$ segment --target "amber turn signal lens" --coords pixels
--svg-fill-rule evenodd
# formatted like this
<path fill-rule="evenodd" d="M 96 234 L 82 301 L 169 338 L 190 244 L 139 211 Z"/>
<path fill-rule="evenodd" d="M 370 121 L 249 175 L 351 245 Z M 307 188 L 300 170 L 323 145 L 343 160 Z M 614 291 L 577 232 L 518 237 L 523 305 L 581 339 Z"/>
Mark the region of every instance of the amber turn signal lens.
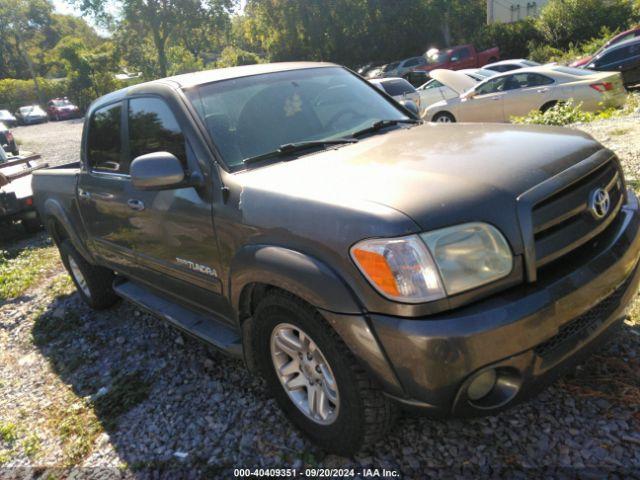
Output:
<path fill-rule="evenodd" d="M 392 296 L 401 296 L 391 269 L 383 255 L 374 252 L 358 249 L 354 249 L 353 254 L 358 263 L 368 276 L 377 286 L 377 287 L 385 293 Z"/>

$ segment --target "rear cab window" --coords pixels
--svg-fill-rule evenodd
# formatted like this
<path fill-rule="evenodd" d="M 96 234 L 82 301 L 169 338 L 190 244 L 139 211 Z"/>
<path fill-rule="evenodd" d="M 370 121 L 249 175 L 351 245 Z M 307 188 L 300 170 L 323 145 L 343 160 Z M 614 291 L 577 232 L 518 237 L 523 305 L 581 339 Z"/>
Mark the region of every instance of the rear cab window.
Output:
<path fill-rule="evenodd" d="M 117 174 L 128 174 L 128 163 L 123 161 L 122 155 L 121 132 L 121 125 L 122 109 L 121 102 L 96 109 L 92 114 L 89 123 L 89 127 L 87 145 L 87 158 L 89 169 L 95 172 Z"/>

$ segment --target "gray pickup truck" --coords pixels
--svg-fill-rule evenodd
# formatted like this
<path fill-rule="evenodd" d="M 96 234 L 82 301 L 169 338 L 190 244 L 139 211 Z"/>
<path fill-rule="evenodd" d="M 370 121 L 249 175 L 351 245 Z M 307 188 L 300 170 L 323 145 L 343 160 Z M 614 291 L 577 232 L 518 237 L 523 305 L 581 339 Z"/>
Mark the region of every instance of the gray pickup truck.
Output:
<path fill-rule="evenodd" d="M 625 184 L 617 156 L 583 133 L 559 128 L 423 124 L 406 108 L 349 70 L 332 64 L 287 63 L 240 67 L 183 75 L 129 87 L 96 100 L 86 116 L 80 162 L 34 173 L 35 203 L 83 299 L 93 308 L 108 308 L 121 296 L 235 357 L 242 357 L 250 369 L 262 373 L 270 391 L 292 422 L 326 450 L 349 454 L 387 432 L 401 406 L 434 415 L 492 414 L 528 397 L 595 348 L 621 323 L 638 286 L 640 249 L 638 201 Z"/>

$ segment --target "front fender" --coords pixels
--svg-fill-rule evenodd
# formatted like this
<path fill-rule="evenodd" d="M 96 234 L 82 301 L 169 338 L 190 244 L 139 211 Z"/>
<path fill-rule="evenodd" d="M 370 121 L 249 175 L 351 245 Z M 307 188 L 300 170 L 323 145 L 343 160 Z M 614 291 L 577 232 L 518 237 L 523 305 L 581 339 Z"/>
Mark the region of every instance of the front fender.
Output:
<path fill-rule="evenodd" d="M 252 283 L 261 283 L 281 288 L 301 298 L 316 308 L 339 313 L 352 314 L 361 313 L 362 309 L 356 298 L 346 284 L 335 272 L 322 262 L 303 253 L 282 247 L 266 245 L 251 245 L 243 248 L 234 258 L 231 264 L 229 283 L 230 287 L 229 294 L 231 302 L 237 312 L 240 308 L 240 297 L 244 287 Z"/>
<path fill-rule="evenodd" d="M 57 200 L 49 197 L 44 203 L 41 214 L 44 224 L 52 237 L 55 238 L 54 233 L 52 229 L 51 222 L 56 221 L 62 226 L 71 242 L 78 252 L 90 263 L 95 264 L 95 260 L 91 254 L 86 248 L 63 207 Z"/>

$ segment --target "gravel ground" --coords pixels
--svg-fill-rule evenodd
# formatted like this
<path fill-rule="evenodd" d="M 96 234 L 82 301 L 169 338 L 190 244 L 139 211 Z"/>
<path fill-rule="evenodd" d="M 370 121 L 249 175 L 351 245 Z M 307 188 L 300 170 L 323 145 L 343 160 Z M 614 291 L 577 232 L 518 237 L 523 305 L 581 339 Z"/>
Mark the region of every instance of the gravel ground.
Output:
<path fill-rule="evenodd" d="M 303 438 L 287 421 L 266 393 L 263 383 L 249 374 L 239 362 L 227 358 L 124 302 L 104 312 L 92 312 L 80 300 L 59 263 L 43 270 L 36 286 L 17 298 L 0 303 L 0 477 L 25 478 L 66 473 L 61 468 L 75 467 L 80 475 L 98 478 L 151 478 L 163 471 L 165 478 L 189 477 L 233 478 L 233 467 L 302 468 L 306 467 L 387 468 L 407 478 L 443 477 L 474 478 L 574 477 L 597 478 L 616 472 L 620 476 L 640 475 L 640 306 L 636 306 L 622 330 L 602 351 L 534 399 L 497 416 L 465 420 L 437 420 L 403 417 L 386 439 L 352 459 L 326 455 Z M 76 160 L 81 122 L 64 122 L 16 129 L 16 135 L 28 149 L 43 152 L 50 163 Z M 640 140 L 638 119 L 584 127 L 620 153 L 627 172 L 638 172 Z M 18 230 L 3 249 L 53 249 L 45 234 L 26 239 Z"/>
<path fill-rule="evenodd" d="M 56 122 L 51 122 L 35 125 L 16 127 L 13 132 L 21 150 L 27 150 L 33 152 L 40 153 L 43 157 L 51 166 L 78 161 L 79 157 L 82 129 L 84 120 L 83 118 Z"/>

